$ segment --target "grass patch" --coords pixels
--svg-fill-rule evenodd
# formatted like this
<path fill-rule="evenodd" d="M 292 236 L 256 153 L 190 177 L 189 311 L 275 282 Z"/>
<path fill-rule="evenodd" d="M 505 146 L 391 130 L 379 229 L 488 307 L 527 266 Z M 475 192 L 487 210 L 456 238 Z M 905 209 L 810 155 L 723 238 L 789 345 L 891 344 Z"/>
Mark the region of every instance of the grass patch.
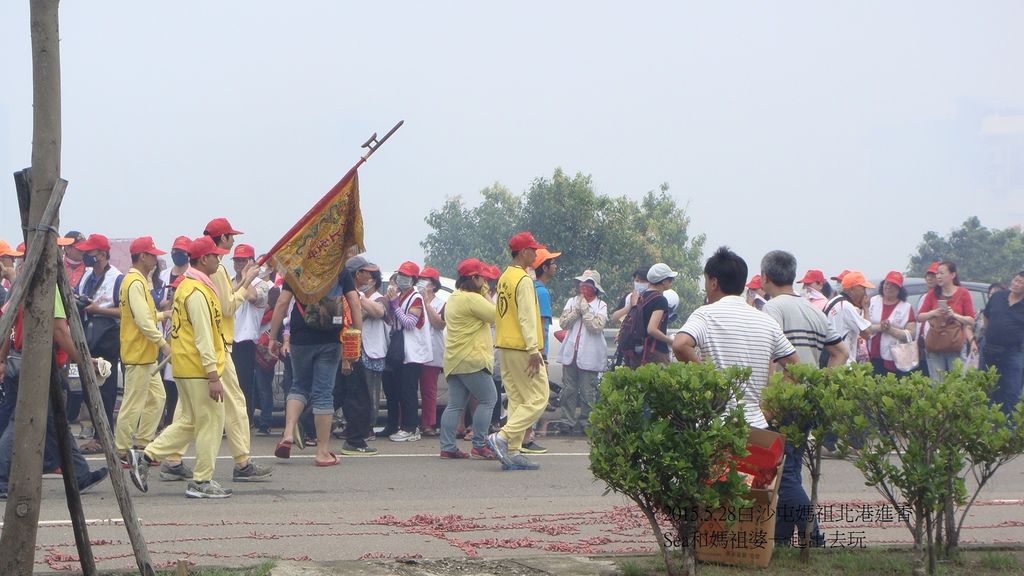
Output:
<path fill-rule="evenodd" d="M 269 576 L 276 563 L 273 561 L 267 561 L 256 566 L 241 568 L 212 568 L 190 567 L 188 573 L 189 576 Z M 158 572 L 158 576 L 177 576 L 177 569 L 171 569 Z"/>
<path fill-rule="evenodd" d="M 853 550 L 813 550 L 809 564 L 800 563 L 798 549 L 777 549 L 770 565 L 763 569 L 739 566 L 729 566 L 714 564 L 700 564 L 698 571 L 703 576 L 736 576 L 750 574 L 761 576 L 818 576 L 823 574 L 851 576 L 912 576 L 914 554 L 912 550 L 903 548 L 869 548 Z M 973 550 L 961 550 L 961 558 L 956 562 L 944 562 L 939 564 L 937 574 L 944 576 L 989 576 L 1024 575 L 1024 549 L 999 551 Z M 619 561 L 620 573 L 624 576 L 662 576 L 666 574 L 660 555 L 625 557 Z"/>

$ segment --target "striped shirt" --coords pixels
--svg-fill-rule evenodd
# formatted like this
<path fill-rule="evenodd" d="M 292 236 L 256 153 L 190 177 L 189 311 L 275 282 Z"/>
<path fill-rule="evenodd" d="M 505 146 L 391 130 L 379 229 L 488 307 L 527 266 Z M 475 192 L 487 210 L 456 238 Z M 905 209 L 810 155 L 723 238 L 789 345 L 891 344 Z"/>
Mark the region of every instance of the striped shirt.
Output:
<path fill-rule="evenodd" d="M 778 323 L 770 316 L 750 306 L 739 296 L 726 296 L 715 303 L 703 306 L 694 311 L 680 330 L 692 337 L 703 359 L 712 361 L 717 368 L 742 367 L 751 368 L 751 376 L 744 388 L 743 408 L 747 422 L 751 427 L 767 428 L 768 424 L 760 408 L 761 391 L 767 385 L 771 363 L 796 353 L 796 349 L 787 339 Z"/>
<path fill-rule="evenodd" d="M 818 366 L 821 353 L 824 347 L 837 344 L 842 341 L 842 337 L 836 334 L 831 324 L 822 311 L 808 300 L 792 293 L 783 293 L 769 300 L 763 311 L 776 320 L 782 329 L 784 334 L 796 349 L 801 363 Z"/>

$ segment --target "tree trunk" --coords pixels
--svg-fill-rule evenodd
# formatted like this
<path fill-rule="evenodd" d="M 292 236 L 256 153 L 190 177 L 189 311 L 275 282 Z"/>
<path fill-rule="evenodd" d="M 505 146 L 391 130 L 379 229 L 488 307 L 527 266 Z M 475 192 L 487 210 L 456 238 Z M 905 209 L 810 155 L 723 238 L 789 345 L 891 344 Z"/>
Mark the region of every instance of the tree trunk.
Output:
<path fill-rule="evenodd" d="M 671 560 L 671 553 L 664 540 L 663 534 L 654 511 L 649 509 L 646 505 L 638 500 L 634 500 L 646 516 L 652 529 L 666 565 L 666 571 L 669 576 L 678 576 L 678 572 L 675 571 Z"/>
<path fill-rule="evenodd" d="M 43 242 L 41 259 L 31 276 L 22 278 L 29 288 L 23 323 L 24 342 L 18 401 L 13 426 L 18 439 L 13 454 L 3 532 L 0 538 L 0 575 L 31 574 L 33 570 L 40 501 L 41 477 L 52 354 L 52 333 L 57 265 L 56 244 L 48 234 Z M 39 224 L 52 191 L 59 178 L 61 137 L 59 41 L 58 32 L 58 0 L 33 0 L 30 4 L 30 21 L 33 62 L 33 93 L 32 192 L 29 217 L 30 231 Z M 28 234 L 29 250 L 37 243 L 34 234 Z"/>
<path fill-rule="evenodd" d="M 806 523 L 804 540 L 800 553 L 800 561 L 807 564 L 810 560 L 810 549 L 814 542 L 814 525 L 818 502 L 818 489 L 821 473 L 821 466 L 822 448 L 820 442 L 816 441 L 813 453 L 810 455 L 811 461 L 810 469 L 811 477 L 810 515 Z"/>

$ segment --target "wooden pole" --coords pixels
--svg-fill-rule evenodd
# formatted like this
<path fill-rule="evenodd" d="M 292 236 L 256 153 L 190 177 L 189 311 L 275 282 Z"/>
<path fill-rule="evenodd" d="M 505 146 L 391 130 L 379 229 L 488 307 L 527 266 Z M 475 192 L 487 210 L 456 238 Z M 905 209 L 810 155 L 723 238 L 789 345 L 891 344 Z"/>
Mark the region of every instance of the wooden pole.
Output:
<path fill-rule="evenodd" d="M 97 574 L 78 486 L 72 451 L 70 432 L 66 414 L 66 400 L 59 368 L 54 361 L 50 378 L 50 413 L 47 418 L 52 416 L 65 487 L 65 493 L 83 574 L 89 576 Z M 47 231 L 41 230 L 52 225 L 56 217 L 68 183 L 61 178 L 53 190 L 39 227 L 33 234 L 38 238 L 33 246 L 40 247 L 42 242 L 54 240 Z M 23 227 L 28 228 L 31 191 L 30 168 L 14 174 Z M 26 277 L 30 277 L 38 264 L 40 250 L 33 250 L 26 259 L 28 271 Z M 20 305 L 20 299 L 15 299 L 12 309 L 17 310 Z M 3 318 L 15 319 L 16 314 L 9 314 Z M 0 326 L 0 335 L 8 332 Z M 22 289 L 26 283 L 20 282 L 18 287 Z"/>
<path fill-rule="evenodd" d="M 69 329 L 77 351 L 82 361 L 79 372 L 83 388 L 83 396 L 93 417 L 93 422 L 103 446 L 113 488 L 133 549 L 140 574 L 144 576 L 153 576 L 155 573 L 136 513 L 121 469 L 119 460 L 114 450 L 112 432 L 103 407 L 95 370 L 91 369 L 92 359 L 87 346 L 84 329 L 79 314 L 70 313 L 68 317 Z M 57 285 L 66 309 L 76 310 L 74 295 L 64 267 L 60 266 L 57 275 Z"/>
<path fill-rule="evenodd" d="M 41 491 L 41 476 L 52 353 L 52 333 L 57 266 L 56 244 L 48 238 L 40 243 L 36 235 L 28 235 L 29 251 L 34 248 L 41 253 L 41 264 L 24 282 L 29 290 L 23 316 L 24 340 L 18 400 L 13 425 L 17 441 L 14 446 L 3 532 L 0 536 L 0 574 L 9 575 L 31 574 L 33 570 Z M 40 224 L 44 210 L 59 179 L 61 156 L 60 71 L 58 21 L 58 0 L 33 0 L 30 4 L 30 23 L 33 60 L 33 132 L 32 151 L 33 183 L 29 219 L 30 228 Z"/>
<path fill-rule="evenodd" d="M 72 452 L 72 442 L 66 410 L 66 397 L 60 369 L 54 358 L 50 381 L 50 399 L 57 444 L 59 450 L 65 493 L 82 571 L 84 576 L 93 576 L 98 574 L 89 538 L 77 480 L 77 475 Z"/>

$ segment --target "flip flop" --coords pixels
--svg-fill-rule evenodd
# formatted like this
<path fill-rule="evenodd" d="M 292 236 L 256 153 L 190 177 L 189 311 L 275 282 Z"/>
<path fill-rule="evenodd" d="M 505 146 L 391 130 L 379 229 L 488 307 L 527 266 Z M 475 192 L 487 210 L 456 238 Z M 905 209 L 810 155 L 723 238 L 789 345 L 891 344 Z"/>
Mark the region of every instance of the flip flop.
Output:
<path fill-rule="evenodd" d="M 340 463 L 340 457 L 335 454 L 336 453 L 331 452 L 330 455 L 335 459 L 332 461 L 325 462 L 314 460 L 315 466 L 320 467 L 326 467 L 335 466 Z"/>
<path fill-rule="evenodd" d="M 276 446 L 274 454 L 276 458 L 286 459 L 290 458 L 290 453 L 292 445 L 293 444 L 291 440 L 282 440 Z"/>

